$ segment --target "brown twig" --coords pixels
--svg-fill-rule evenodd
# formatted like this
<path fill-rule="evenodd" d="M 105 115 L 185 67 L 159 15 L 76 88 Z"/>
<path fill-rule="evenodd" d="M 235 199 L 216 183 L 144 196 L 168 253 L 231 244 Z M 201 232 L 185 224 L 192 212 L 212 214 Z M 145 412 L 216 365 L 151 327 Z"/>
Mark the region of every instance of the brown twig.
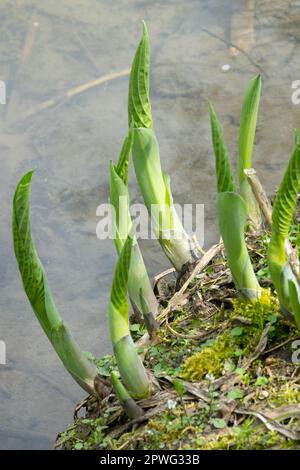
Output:
<path fill-rule="evenodd" d="M 270 202 L 258 178 L 255 170 L 252 168 L 250 169 L 245 169 L 244 172 L 250 185 L 254 195 L 264 216 L 267 223 L 270 228 L 272 225 L 272 207 Z"/>
<path fill-rule="evenodd" d="M 80 94 L 98 86 L 109 81 L 111 81 L 121 77 L 128 76 L 130 73 L 130 69 L 123 69 L 123 70 L 104 75 L 96 79 L 83 84 L 71 89 L 61 97 L 48 100 L 41 103 L 36 107 L 30 110 L 22 116 L 21 115 L 20 120 L 26 119 L 36 114 L 53 107 L 61 104 L 67 101 Z"/>
<path fill-rule="evenodd" d="M 31 55 L 33 49 L 34 43 L 38 30 L 39 23 L 33 19 L 31 19 L 29 25 L 25 38 L 23 48 L 19 60 L 17 64 L 14 68 L 14 76 L 12 82 L 14 86 L 11 90 L 11 96 L 10 94 L 9 104 L 6 117 L 9 122 L 11 115 L 15 111 L 15 107 L 17 100 L 16 88 L 22 77 L 24 68 L 27 62 Z"/>
<path fill-rule="evenodd" d="M 298 441 L 300 440 L 300 431 L 290 429 L 284 426 L 269 418 L 262 413 L 257 411 L 251 410 L 235 409 L 234 412 L 238 414 L 247 415 L 253 416 L 260 420 L 266 427 L 268 430 L 277 432 L 278 433 L 289 439 L 295 440 Z"/>
<path fill-rule="evenodd" d="M 249 169 L 245 169 L 244 172 L 255 196 L 262 212 L 270 229 L 272 226 L 272 207 L 268 198 L 260 182 L 255 170 L 253 168 Z M 287 257 L 292 270 L 299 284 L 300 284 L 300 278 L 299 261 L 296 253 L 294 249 L 287 239 L 285 248 Z"/>
<path fill-rule="evenodd" d="M 276 350 L 281 348 L 287 344 L 288 344 L 293 341 L 299 338 L 299 335 L 297 335 L 293 337 L 288 339 L 268 350 L 263 352 L 264 355 L 270 354 L 270 353 L 275 351 Z"/>

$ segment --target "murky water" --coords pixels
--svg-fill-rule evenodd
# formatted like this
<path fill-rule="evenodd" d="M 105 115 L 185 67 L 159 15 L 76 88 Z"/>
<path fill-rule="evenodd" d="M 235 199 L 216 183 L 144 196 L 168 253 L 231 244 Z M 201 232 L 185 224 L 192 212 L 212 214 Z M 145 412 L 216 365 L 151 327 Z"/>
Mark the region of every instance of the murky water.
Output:
<path fill-rule="evenodd" d="M 240 0 L 234 2 L 218 0 L 151 0 L 120 0 L 113 2 L 101 0 L 64 0 L 60 1 L 2 0 L 0 10 L 0 78 L 7 83 L 7 105 L 0 105 L 1 122 L 0 131 L 0 210 L 1 214 L 0 235 L 0 337 L 7 345 L 7 365 L 0 367 L 0 448 L 50 448 L 57 432 L 70 423 L 74 405 L 84 395 L 65 372 L 39 326 L 22 290 L 12 248 L 10 220 L 13 192 L 19 177 L 30 168 L 37 168 L 32 185 L 32 203 L 34 234 L 58 307 L 83 348 L 100 355 L 110 351 L 106 314 L 110 285 L 116 257 L 113 243 L 96 239 L 96 207 L 108 198 L 108 161 L 117 157 L 127 126 L 127 76 L 103 84 L 61 102 L 65 92 L 103 75 L 129 68 L 141 31 L 140 19 L 148 22 L 152 47 L 151 95 L 156 129 L 159 138 L 164 168 L 171 174 L 174 198 L 178 202 L 200 202 L 205 204 L 205 246 L 218 239 L 215 216 L 215 191 L 214 168 L 207 111 L 207 99 L 213 102 L 223 122 L 228 145 L 234 159 L 237 152 L 238 120 L 242 96 L 248 80 L 255 74 L 262 73 L 264 82 L 255 153 L 255 166 L 267 190 L 271 192 L 278 183 L 293 143 L 292 129 L 300 125 L 300 107 L 291 103 L 291 82 L 300 78 L 299 29 L 300 1 Z M 143 247 L 150 274 L 169 266 L 156 244 L 144 242 Z M 37 112 L 42 102 L 53 99 L 61 104 Z M 140 198 L 132 175 L 131 192 L 134 201 Z"/>

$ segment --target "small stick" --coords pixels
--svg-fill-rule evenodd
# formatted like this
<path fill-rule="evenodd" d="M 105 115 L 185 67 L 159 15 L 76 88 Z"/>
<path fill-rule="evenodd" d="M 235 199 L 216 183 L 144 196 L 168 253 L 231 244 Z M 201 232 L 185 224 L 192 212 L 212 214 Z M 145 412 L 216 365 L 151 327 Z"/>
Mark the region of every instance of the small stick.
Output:
<path fill-rule="evenodd" d="M 20 120 L 22 120 L 32 116 L 42 111 L 46 110 L 62 103 L 80 94 L 107 82 L 130 74 L 130 69 L 123 69 L 123 70 L 105 75 L 98 78 L 78 86 L 70 90 L 61 97 L 59 98 L 47 100 L 41 103 L 36 107 L 30 110 L 22 116 L 21 116 Z"/>
<path fill-rule="evenodd" d="M 153 277 L 152 284 L 153 288 L 155 288 L 158 282 L 163 278 L 175 272 L 176 272 L 175 268 L 173 267 L 166 270 L 161 273 L 160 273 Z"/>
<path fill-rule="evenodd" d="M 259 180 L 255 170 L 253 168 L 249 169 L 245 169 L 244 172 L 255 196 L 269 228 L 273 227 L 272 226 L 272 207 L 268 198 Z M 299 284 L 300 283 L 299 261 L 294 249 L 287 239 L 285 248 L 287 257 L 292 270 Z"/>
<path fill-rule="evenodd" d="M 15 110 L 15 108 L 17 101 L 17 96 L 16 87 L 19 83 L 22 78 L 24 68 L 30 57 L 33 49 L 35 40 L 38 32 L 39 27 L 39 23 L 31 18 L 28 30 L 26 34 L 24 43 L 22 51 L 17 65 L 15 69 L 15 76 L 13 82 L 13 87 L 11 91 L 11 95 L 9 101 L 9 106 L 7 112 L 7 120 L 9 121 L 12 114 Z"/>
<path fill-rule="evenodd" d="M 272 225 L 272 207 L 270 202 L 258 178 L 255 170 L 253 168 L 249 169 L 245 169 L 244 172 L 258 203 L 261 210 L 269 227 L 273 226 Z"/>

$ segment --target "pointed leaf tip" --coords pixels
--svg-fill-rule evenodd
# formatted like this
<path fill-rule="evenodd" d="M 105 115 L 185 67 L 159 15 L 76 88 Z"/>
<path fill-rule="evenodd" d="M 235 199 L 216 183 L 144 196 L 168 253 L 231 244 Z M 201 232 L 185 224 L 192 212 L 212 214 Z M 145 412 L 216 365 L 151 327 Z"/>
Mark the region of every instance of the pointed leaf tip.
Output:
<path fill-rule="evenodd" d="M 257 121 L 261 92 L 261 76 L 258 75 L 250 80 L 243 100 L 240 119 L 239 148 L 238 170 L 240 183 L 245 180 L 244 169 L 248 169 L 252 167 L 252 158 L 254 143 Z"/>
<path fill-rule="evenodd" d="M 144 38 L 148 38 L 149 37 L 147 25 L 145 21 L 146 20 L 142 20 L 143 32 L 143 36 Z"/>
<path fill-rule="evenodd" d="M 236 192 L 236 187 L 234 181 L 232 172 L 231 163 L 225 143 L 222 128 L 217 116 L 211 104 L 209 104 L 210 119 L 211 125 L 211 130 L 213 146 L 215 155 L 215 164 L 217 180 L 217 189 L 219 193 L 226 192 Z"/>
<path fill-rule="evenodd" d="M 138 128 L 153 128 L 152 118 L 151 107 L 149 95 L 149 80 L 150 58 L 150 50 L 148 33 L 146 24 L 143 20 L 143 34 L 135 54 L 131 69 L 129 85 L 128 102 L 128 121 L 129 127 Z"/>
<path fill-rule="evenodd" d="M 32 169 L 23 175 L 19 181 L 18 186 L 30 184 L 33 174 L 35 170 Z"/>

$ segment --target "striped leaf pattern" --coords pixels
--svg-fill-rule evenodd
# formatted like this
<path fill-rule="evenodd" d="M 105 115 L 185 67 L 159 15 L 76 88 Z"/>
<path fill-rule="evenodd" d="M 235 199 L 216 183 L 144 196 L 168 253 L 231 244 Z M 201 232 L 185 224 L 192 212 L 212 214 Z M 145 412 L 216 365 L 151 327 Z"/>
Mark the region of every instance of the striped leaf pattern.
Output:
<path fill-rule="evenodd" d="M 127 289 L 128 275 L 130 264 L 132 246 L 133 242 L 133 238 L 129 235 L 128 236 L 125 243 L 118 260 L 113 281 L 111 292 L 111 302 L 117 310 L 122 311 L 126 306 L 126 314 L 128 313 L 127 294 Z"/>
<path fill-rule="evenodd" d="M 128 183 L 129 159 L 132 146 L 133 136 L 134 135 L 130 132 L 126 138 L 124 140 L 119 157 L 117 165 L 115 165 L 115 170 L 126 186 Z"/>
<path fill-rule="evenodd" d="M 273 225 L 273 231 L 281 235 L 285 239 L 287 238 L 290 226 L 292 222 L 293 214 L 297 201 L 298 192 L 300 187 L 300 138 L 298 138 L 289 162 L 274 202 L 272 219 Z"/>
<path fill-rule="evenodd" d="M 226 192 L 236 192 L 236 188 L 233 177 L 230 159 L 225 144 L 221 125 L 215 112 L 211 104 L 209 108 L 210 114 L 211 128 L 212 136 L 212 140 L 214 149 L 215 157 L 216 170 L 217 182 L 217 189 L 219 193 Z"/>
<path fill-rule="evenodd" d="M 128 121 L 129 127 L 138 128 L 152 128 L 153 124 L 152 121 L 151 106 L 149 96 L 149 79 L 150 57 L 150 52 L 148 32 L 145 22 L 143 22 L 143 35 L 137 50 L 132 64 L 129 84 L 128 105 Z"/>

